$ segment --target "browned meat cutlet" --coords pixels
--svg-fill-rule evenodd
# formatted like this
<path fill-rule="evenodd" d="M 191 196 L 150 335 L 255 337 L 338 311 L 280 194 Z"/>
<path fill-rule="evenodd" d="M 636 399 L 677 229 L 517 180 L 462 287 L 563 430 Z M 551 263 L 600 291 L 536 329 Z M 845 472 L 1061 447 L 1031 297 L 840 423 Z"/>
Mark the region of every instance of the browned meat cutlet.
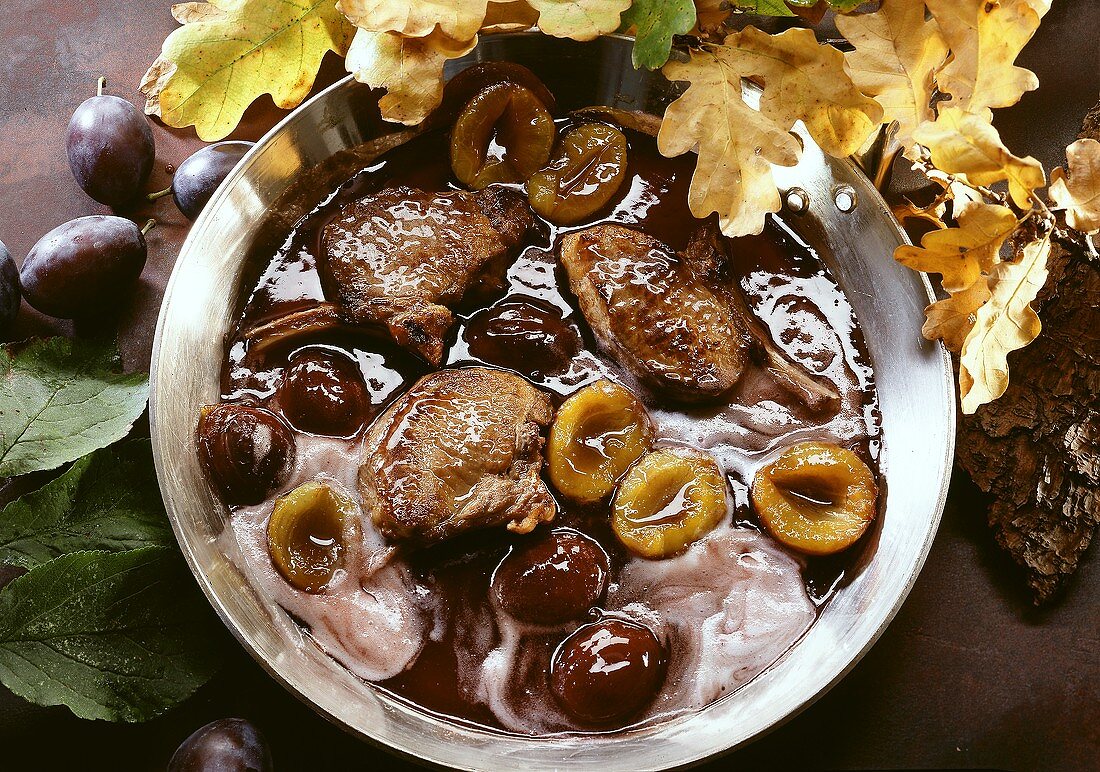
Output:
<path fill-rule="evenodd" d="M 468 530 L 504 525 L 518 533 L 530 532 L 540 522 L 552 520 L 556 512 L 555 502 L 540 476 L 543 440 L 541 434 L 552 418 L 552 406 L 547 396 L 516 375 L 486 368 L 474 367 L 435 372 L 422 378 L 373 423 L 365 439 L 359 482 L 365 508 L 380 531 L 388 538 L 422 543 L 438 542 Z"/>
<path fill-rule="evenodd" d="M 658 389 L 679 398 L 689 400 L 718 396 L 726 392 L 739 380 L 748 361 L 747 340 L 734 313 L 720 295 L 698 280 L 687 264 L 656 238 L 625 227 L 605 223 L 564 237 L 560 257 L 584 315 L 600 343 L 619 362 Z"/>
<path fill-rule="evenodd" d="M 583 313 L 602 347 L 623 365 L 659 391 L 682 401 L 714 400 L 730 391 L 739 381 L 756 353 L 777 382 L 813 410 L 837 407 L 840 395 L 833 383 L 810 374 L 787 358 L 775 345 L 747 305 L 729 270 L 729 256 L 725 239 L 709 223 L 698 230 L 683 253 L 677 254 L 654 237 L 619 225 L 603 224 L 563 237 L 560 256 Z"/>
<path fill-rule="evenodd" d="M 342 319 L 351 324 L 383 323 L 396 341 L 438 366 L 442 358 L 443 340 L 453 324 L 451 309 L 474 284 L 484 280 L 499 282 L 509 261 L 515 254 L 534 219 L 523 198 L 508 189 L 492 188 L 473 193 L 462 191 L 435 193 L 399 186 L 372 194 L 343 207 L 338 216 L 323 228 L 319 268 L 327 297 L 338 305 Z"/>

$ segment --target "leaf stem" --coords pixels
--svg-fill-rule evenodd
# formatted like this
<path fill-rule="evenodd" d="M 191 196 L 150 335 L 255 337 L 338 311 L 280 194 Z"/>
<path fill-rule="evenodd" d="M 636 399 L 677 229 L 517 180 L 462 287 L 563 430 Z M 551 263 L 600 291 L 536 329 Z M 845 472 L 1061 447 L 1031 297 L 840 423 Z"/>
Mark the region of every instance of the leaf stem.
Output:
<path fill-rule="evenodd" d="M 919 145 L 920 159 L 914 162 L 914 168 L 922 171 L 930 180 L 939 184 L 946 189 L 952 184 L 959 184 L 971 189 L 985 197 L 993 200 L 1002 205 L 1008 206 L 1008 199 L 1005 194 L 994 191 L 988 187 L 974 184 L 964 178 L 941 171 L 932 164 L 930 153 L 926 147 Z"/>

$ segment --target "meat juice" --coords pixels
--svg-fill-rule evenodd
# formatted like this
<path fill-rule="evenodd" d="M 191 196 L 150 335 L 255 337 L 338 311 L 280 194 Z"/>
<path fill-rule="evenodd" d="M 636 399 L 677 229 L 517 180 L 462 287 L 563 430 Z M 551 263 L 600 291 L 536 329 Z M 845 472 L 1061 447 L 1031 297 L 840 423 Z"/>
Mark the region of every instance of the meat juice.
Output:
<path fill-rule="evenodd" d="M 833 381 L 841 392 L 841 410 L 824 422 L 809 414 L 759 372 L 750 373 L 723 404 L 692 408 L 667 402 L 602 352 L 578 308 L 554 253 L 564 234 L 600 223 L 616 223 L 644 231 L 678 252 L 700 224 L 687 209 L 687 192 L 695 157 L 663 158 L 648 135 L 625 130 L 629 144 L 626 180 L 609 204 L 591 220 L 564 229 L 540 219 L 500 287 L 471 292 L 454 311 L 458 322 L 447 343 L 443 367 L 481 365 L 514 371 L 550 395 L 556 406 L 583 386 L 605 377 L 629 386 L 646 404 L 657 428 L 658 444 L 695 447 L 711 453 L 728 479 L 732 517 L 718 535 L 691 547 L 674 570 L 632 557 L 610 531 L 607 504 L 579 505 L 557 495 L 558 515 L 552 526 L 574 529 L 600 542 L 610 561 L 609 614 L 632 613 L 669 637 L 673 651 L 698 666 L 693 672 L 671 664 L 664 690 L 639 720 L 656 721 L 703 705 L 741 685 L 771 664 L 806 630 L 805 608 L 820 607 L 855 571 L 874 538 L 874 528 L 854 547 L 834 557 L 790 557 L 762 532 L 749 503 L 748 486 L 756 470 L 794 440 L 823 437 L 855 451 L 876 469 L 881 446 L 873 375 L 854 313 L 822 261 L 779 216 L 770 216 L 763 234 L 733 240 L 735 279 L 777 345 L 794 361 Z M 578 725 L 543 703 L 549 700 L 546 667 L 558 641 L 577 624 L 535 629 L 503 618 L 488 596 L 490 583 L 501 560 L 525 540 L 502 529 L 481 530 L 419 550 L 389 547 L 376 534 L 366 535 L 350 561 L 382 575 L 380 582 L 406 601 L 363 601 L 350 571 L 340 574 L 324 601 L 288 593 L 262 547 L 262 535 L 273 497 L 263 505 L 236 508 L 231 522 L 247 568 L 329 653 L 355 673 L 426 711 L 498 729 L 537 734 L 606 728 Z M 230 340 L 222 378 L 223 400 L 281 409 L 276 388 L 291 357 L 307 349 L 341 354 L 357 364 L 367 385 L 367 425 L 432 366 L 393 343 L 384 331 L 365 329 L 328 330 L 296 337 L 258 353 L 252 350 L 244 330 L 327 299 L 317 267 L 322 231 L 344 205 L 372 192 L 402 184 L 434 192 L 461 188 L 451 174 L 446 135 L 433 131 L 391 151 L 353 177 L 297 225 L 275 256 L 257 255 L 263 268 L 242 308 L 237 336 Z M 684 599 L 654 591 L 701 575 L 718 585 L 713 601 L 720 608 L 724 584 L 741 575 L 746 610 L 773 605 L 794 609 L 790 629 L 775 630 L 771 644 L 743 648 L 744 677 L 718 678 L 712 672 L 730 670 L 728 661 L 716 661 L 697 638 L 682 640 L 674 626 Z M 338 440 L 297 433 L 302 452 L 295 473 L 278 494 L 322 473 L 355 497 L 360 446 L 356 438 Z M 347 618 L 381 613 L 404 632 L 388 633 L 373 622 L 347 622 Z M 369 651 L 379 633 L 395 639 L 386 663 Z M 767 570 L 752 574 L 751 560 L 729 560 L 731 554 L 760 557 Z M 797 594 L 781 575 L 800 575 Z"/>

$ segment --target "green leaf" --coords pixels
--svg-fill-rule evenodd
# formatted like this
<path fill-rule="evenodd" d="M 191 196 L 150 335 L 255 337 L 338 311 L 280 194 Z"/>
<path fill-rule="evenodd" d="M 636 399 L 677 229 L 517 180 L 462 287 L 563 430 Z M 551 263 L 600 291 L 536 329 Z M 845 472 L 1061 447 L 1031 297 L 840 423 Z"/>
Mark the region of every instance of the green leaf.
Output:
<path fill-rule="evenodd" d="M 870 0 L 824 0 L 829 7 L 842 12 L 851 10 L 867 3 Z M 803 8 L 812 8 L 817 5 L 822 0 L 786 0 L 787 5 L 796 6 Z"/>
<path fill-rule="evenodd" d="M 633 4 L 622 16 L 623 26 L 635 26 L 636 35 L 632 53 L 632 60 L 635 68 L 657 69 L 666 63 L 670 54 L 673 36 L 689 32 L 696 24 L 696 10 L 693 0 L 634 0 Z"/>
<path fill-rule="evenodd" d="M 147 376 L 143 374 L 122 374 L 119 370 L 119 357 L 113 345 L 57 337 L 32 342 L 14 353 L 11 346 L 0 346 L 0 478 L 55 468 L 123 438 L 143 411 L 147 400 Z"/>
<path fill-rule="evenodd" d="M 121 553 L 81 552 L 68 554 L 41 565 L 11 582 L 0 593 L 0 681 L 17 695 L 42 706 L 66 705 L 78 718 L 137 721 L 153 718 L 189 696 L 214 673 L 218 660 L 216 648 L 223 635 L 177 551 L 164 547 L 148 547 Z"/>
<path fill-rule="evenodd" d="M 0 511 L 0 562 L 31 568 L 66 553 L 84 550 L 124 551 L 146 546 L 173 546 L 175 542 L 161 500 L 148 440 L 134 440 L 112 448 L 100 450 L 79 460 L 62 475 L 38 490 L 13 502 Z"/>
<path fill-rule="evenodd" d="M 796 15 L 787 6 L 783 0 L 735 0 L 734 5 L 747 12 L 764 16 L 773 16 L 792 17 Z"/>

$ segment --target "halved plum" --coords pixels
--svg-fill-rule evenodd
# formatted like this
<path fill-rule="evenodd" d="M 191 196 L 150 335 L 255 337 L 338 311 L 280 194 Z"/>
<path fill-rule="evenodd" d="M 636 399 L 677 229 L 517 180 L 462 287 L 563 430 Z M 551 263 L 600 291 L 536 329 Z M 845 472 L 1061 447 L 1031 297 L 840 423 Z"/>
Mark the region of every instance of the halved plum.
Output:
<path fill-rule="evenodd" d="M 863 535 L 876 514 L 877 488 L 872 470 L 853 452 L 834 444 L 810 441 L 797 444 L 787 449 L 773 462 L 757 471 L 751 491 L 752 501 L 760 520 L 769 533 L 786 546 L 808 555 L 828 555 L 847 549 Z"/>
<path fill-rule="evenodd" d="M 487 87 L 473 97 L 459 115 L 452 132 L 451 143 L 451 165 L 456 177 L 464 184 L 476 190 L 482 189 L 493 183 L 523 183 L 547 162 L 556 132 L 552 117 L 541 100 L 526 87 L 514 83 L 502 82 Z"/>
<path fill-rule="evenodd" d="M 337 569 L 343 566 L 345 548 L 345 528 L 358 513 L 353 501 L 324 482 L 314 481 L 302 485 L 277 500 L 268 523 L 268 546 L 273 564 L 286 581 L 298 589 L 310 593 L 319 593 L 328 585 Z"/>
<path fill-rule="evenodd" d="M 635 395 L 623 386 L 607 380 L 600 380 L 582 389 L 567 399 L 559 409 L 550 430 L 547 456 L 550 479 L 559 492 L 573 500 L 580 502 L 596 502 L 609 495 L 630 466 L 651 448 L 653 428 L 645 408 Z"/>
<path fill-rule="evenodd" d="M 728 513 L 725 481 L 715 460 L 702 452 L 671 448 L 658 450 L 644 456 L 629 472 L 619 485 L 612 506 L 612 527 L 620 542 L 634 553 L 647 558 L 664 558 L 678 553 L 713 529 Z"/>

